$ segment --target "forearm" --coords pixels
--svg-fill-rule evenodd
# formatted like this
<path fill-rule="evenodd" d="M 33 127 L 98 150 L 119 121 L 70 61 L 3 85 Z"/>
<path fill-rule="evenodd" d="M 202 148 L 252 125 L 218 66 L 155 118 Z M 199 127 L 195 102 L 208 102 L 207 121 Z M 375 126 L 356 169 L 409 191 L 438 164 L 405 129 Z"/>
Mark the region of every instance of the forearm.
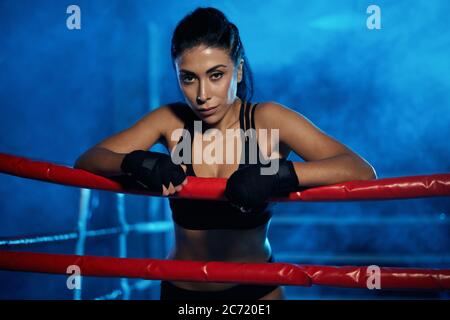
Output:
<path fill-rule="evenodd" d="M 123 159 L 126 154 L 118 153 L 112 151 L 104 148 L 96 147 L 89 150 L 80 156 L 76 161 L 74 168 L 86 170 L 99 175 L 106 176 L 111 176 L 123 174 L 121 168 L 121 164 Z"/>
<path fill-rule="evenodd" d="M 298 177 L 300 186 L 314 186 L 327 185 L 354 180 L 368 180 L 376 178 L 376 174 L 372 166 L 362 159 L 356 156 L 349 154 L 344 154 L 329 158 L 315 161 L 301 162 L 294 162 L 294 168 Z"/>

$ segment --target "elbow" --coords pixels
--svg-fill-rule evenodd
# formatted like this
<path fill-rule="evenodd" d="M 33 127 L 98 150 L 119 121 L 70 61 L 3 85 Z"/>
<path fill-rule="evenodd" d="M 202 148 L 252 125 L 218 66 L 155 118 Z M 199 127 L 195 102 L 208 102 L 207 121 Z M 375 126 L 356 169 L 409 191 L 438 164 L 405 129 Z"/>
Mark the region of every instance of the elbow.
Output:
<path fill-rule="evenodd" d="M 360 176 L 360 179 L 358 180 L 373 180 L 377 179 L 377 175 L 375 169 L 370 165 L 366 166 L 365 166 L 359 176 Z"/>
<path fill-rule="evenodd" d="M 375 170 L 372 165 L 365 160 L 359 157 L 350 156 L 351 162 L 347 164 L 348 174 L 348 181 L 353 180 L 372 180 L 377 179 L 377 174 Z"/>
<path fill-rule="evenodd" d="M 73 166 L 74 169 L 82 169 L 79 158 L 75 161 L 75 162 Z"/>
<path fill-rule="evenodd" d="M 74 169 L 83 169 L 83 167 L 81 163 L 80 157 L 78 158 L 77 158 L 73 166 Z"/>
<path fill-rule="evenodd" d="M 85 153 L 83 155 L 79 156 L 76 160 L 73 166 L 74 169 L 80 169 L 88 171 L 90 171 L 90 166 L 89 166 L 87 161 L 84 158 Z"/>
<path fill-rule="evenodd" d="M 357 161 L 354 165 L 354 167 L 358 168 L 356 171 L 357 179 L 360 180 L 373 180 L 377 179 L 377 175 L 375 170 L 374 168 L 369 162 L 362 158 L 358 157 Z"/>
<path fill-rule="evenodd" d="M 73 166 L 74 169 L 80 169 L 92 172 L 95 166 L 95 153 L 93 152 L 93 148 L 92 148 L 79 155 L 75 162 Z"/>

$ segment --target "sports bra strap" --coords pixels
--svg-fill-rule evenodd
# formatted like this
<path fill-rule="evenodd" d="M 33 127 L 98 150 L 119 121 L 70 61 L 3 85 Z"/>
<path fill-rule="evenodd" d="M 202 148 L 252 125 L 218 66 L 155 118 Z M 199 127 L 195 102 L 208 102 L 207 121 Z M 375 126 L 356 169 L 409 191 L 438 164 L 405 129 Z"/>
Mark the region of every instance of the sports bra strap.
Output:
<path fill-rule="evenodd" d="M 245 109 L 243 104 L 241 102 L 240 114 L 239 118 L 240 122 L 240 128 L 245 131 L 244 120 L 245 116 L 244 118 L 244 109 Z"/>
<path fill-rule="evenodd" d="M 251 128 L 255 129 L 256 130 L 255 124 L 255 120 L 254 115 L 256 108 L 258 105 L 258 103 L 256 103 L 253 107 L 251 113 Z"/>
<path fill-rule="evenodd" d="M 246 100 L 245 109 L 246 107 L 245 114 L 245 119 L 246 125 L 244 130 L 247 131 L 250 127 L 250 110 L 251 106 Z"/>

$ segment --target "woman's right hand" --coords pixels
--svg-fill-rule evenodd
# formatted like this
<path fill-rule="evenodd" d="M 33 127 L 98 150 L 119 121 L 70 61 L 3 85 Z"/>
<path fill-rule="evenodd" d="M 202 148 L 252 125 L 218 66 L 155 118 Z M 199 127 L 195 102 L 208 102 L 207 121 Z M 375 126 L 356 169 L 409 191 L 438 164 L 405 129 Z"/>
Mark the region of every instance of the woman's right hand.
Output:
<path fill-rule="evenodd" d="M 129 174 L 146 187 L 153 191 L 160 192 L 165 196 L 170 195 L 181 190 L 183 186 L 187 183 L 186 173 L 185 175 L 186 168 L 181 165 L 174 164 L 172 161 L 170 156 L 162 153 L 139 150 L 135 150 L 125 156 L 121 164 L 121 168 L 123 172 Z"/>
<path fill-rule="evenodd" d="M 168 196 L 173 194 L 182 190 L 183 186 L 185 186 L 187 183 L 187 178 L 185 178 L 183 182 L 179 185 L 175 186 L 174 187 L 172 183 L 170 183 L 169 188 L 166 188 L 163 184 L 162 186 L 163 190 L 163 194 L 164 196 Z M 180 165 L 185 173 L 186 173 L 187 167 L 184 165 L 182 164 Z"/>

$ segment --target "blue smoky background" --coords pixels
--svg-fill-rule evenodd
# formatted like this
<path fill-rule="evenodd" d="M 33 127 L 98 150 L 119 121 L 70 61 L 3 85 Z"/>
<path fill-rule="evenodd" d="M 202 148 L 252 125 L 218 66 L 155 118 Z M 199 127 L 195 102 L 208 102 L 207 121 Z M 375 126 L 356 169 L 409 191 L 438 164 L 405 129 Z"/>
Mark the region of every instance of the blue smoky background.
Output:
<path fill-rule="evenodd" d="M 130 126 L 147 112 L 162 104 L 182 100 L 170 59 L 170 38 L 177 21 L 198 6 L 212 6 L 221 10 L 238 26 L 255 78 L 255 101 L 277 101 L 303 114 L 322 130 L 345 144 L 371 163 L 380 178 L 421 175 L 450 172 L 450 21 L 448 17 L 450 2 L 443 0 L 353 1 L 295 0 L 273 1 L 149 1 L 89 0 L 65 1 L 0 0 L 0 152 L 72 166 L 79 155 L 101 140 Z M 348 265 L 371 265 L 403 267 L 448 268 L 450 264 L 449 197 L 380 201 L 278 203 L 269 233 L 276 261 L 303 264 Z M 59 253 L 164 259 L 174 242 L 167 199 L 119 194 L 61 186 L 0 174 L 0 249 Z M 0 271 L 0 299 L 158 299 L 159 281 L 84 277 L 81 290 L 69 290 L 66 285 L 67 276 Z M 289 299 L 335 299 L 448 298 L 447 292 L 392 290 L 385 291 L 314 286 L 310 288 L 290 286 L 285 288 Z M 81 9 L 81 29 L 67 29 L 68 7 L 74 4 Z M 380 8 L 381 29 L 369 29 L 367 8 L 373 4 Z M 107 231 L 141 224 L 143 232 L 113 233 Z M 82 232 L 91 232 L 89 237 L 79 240 Z M 26 239 L 12 243 L 4 239 Z M 50 235 L 44 242 L 39 235 Z M 293 154 L 292 160 L 303 161 Z"/>

